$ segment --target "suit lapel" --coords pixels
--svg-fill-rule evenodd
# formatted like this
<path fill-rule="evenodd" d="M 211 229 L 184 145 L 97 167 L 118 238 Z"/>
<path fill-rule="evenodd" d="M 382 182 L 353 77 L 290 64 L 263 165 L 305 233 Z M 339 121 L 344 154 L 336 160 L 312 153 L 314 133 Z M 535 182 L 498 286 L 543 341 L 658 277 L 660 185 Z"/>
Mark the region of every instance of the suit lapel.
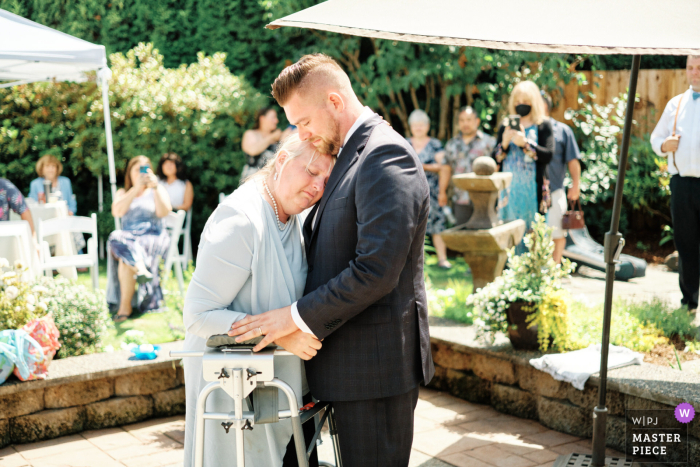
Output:
<path fill-rule="evenodd" d="M 357 160 L 375 126 L 381 123 L 381 118 L 375 114 L 357 128 L 339 155 L 338 160 L 332 171 L 322 197 L 318 205 L 318 209 L 316 215 L 316 221 L 313 227 L 310 240 L 307 247 L 310 251 L 311 244 L 314 240 L 318 231 L 326 204 L 340 181 L 348 170 Z"/>
<path fill-rule="evenodd" d="M 318 210 L 319 204 L 318 202 L 312 209 L 307 216 L 303 226 L 303 233 L 304 243 L 307 255 L 308 256 L 311 239 L 313 229 L 312 225 L 313 223 L 313 219 Z"/>

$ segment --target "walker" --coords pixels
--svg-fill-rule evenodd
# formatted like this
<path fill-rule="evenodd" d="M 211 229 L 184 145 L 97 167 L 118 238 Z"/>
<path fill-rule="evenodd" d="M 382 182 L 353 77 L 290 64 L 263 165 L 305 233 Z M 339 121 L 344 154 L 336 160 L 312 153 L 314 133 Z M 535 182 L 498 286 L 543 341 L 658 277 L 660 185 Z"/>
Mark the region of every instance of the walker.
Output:
<path fill-rule="evenodd" d="M 318 462 L 321 467 L 342 467 L 335 420 L 331 404 L 327 402 L 316 402 L 299 409 L 294 391 L 287 383 L 274 376 L 274 357 L 294 355 L 286 350 L 269 348 L 254 353 L 251 345 L 232 344 L 200 351 L 170 351 L 170 357 L 202 357 L 203 379 L 209 382 L 198 396 L 195 423 L 195 467 L 203 467 L 205 420 L 221 420 L 223 429 L 228 433 L 231 428 L 235 429 L 236 443 L 236 466 L 245 467 L 244 436 L 245 430 L 253 430 L 255 426 L 267 423 L 275 423 L 283 419 L 291 418 L 298 463 L 300 467 L 308 467 L 308 459 L 316 446 L 324 423 L 328 418 L 336 465 L 324 462 Z M 206 412 L 206 401 L 209 395 L 217 389 L 221 389 L 234 400 L 234 411 L 229 413 L 213 412 Z M 302 424 L 316 418 L 320 420 L 307 450 L 305 446 Z M 282 390 L 288 398 L 289 410 L 278 410 L 278 397 L 277 390 Z M 252 395 L 253 411 L 243 411 L 243 400 Z"/>

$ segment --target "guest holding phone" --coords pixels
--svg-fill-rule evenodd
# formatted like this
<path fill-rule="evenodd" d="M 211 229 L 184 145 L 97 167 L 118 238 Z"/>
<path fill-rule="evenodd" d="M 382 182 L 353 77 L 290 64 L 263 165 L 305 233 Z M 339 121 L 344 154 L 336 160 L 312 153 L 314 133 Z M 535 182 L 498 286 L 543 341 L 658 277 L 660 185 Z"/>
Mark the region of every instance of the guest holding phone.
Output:
<path fill-rule="evenodd" d="M 112 206 L 113 217 L 121 218 L 122 229 L 113 231 L 108 238 L 108 270 L 107 301 L 112 310 L 118 307 L 114 321 L 118 323 L 131 317 L 134 305 L 141 312 L 153 311 L 161 306 L 163 295 L 160 287 L 158 271 L 161 259 L 166 255 L 170 241 L 161 219 L 171 211 L 172 207 L 168 194 L 163 186 L 158 184 L 158 179 L 152 171 L 150 161 L 147 157 L 141 155 L 130 160 L 127 166 L 123 188 L 118 190 Z M 135 295 L 135 286 L 138 282 L 138 288 Z"/>
<path fill-rule="evenodd" d="M 521 219 L 525 221 L 528 230 L 537 212 L 546 213 L 546 196 L 545 170 L 552 158 L 555 147 L 554 133 L 550 119 L 546 118 L 545 105 L 537 85 L 531 81 L 522 81 L 515 86 L 509 98 L 508 109 L 510 116 L 505 119 L 499 129 L 493 156 L 503 172 L 513 172 L 513 180 L 509 187 L 501 192 L 499 203 L 499 218 L 506 222 Z M 526 251 L 522 242 L 515 250 L 520 253 Z"/>

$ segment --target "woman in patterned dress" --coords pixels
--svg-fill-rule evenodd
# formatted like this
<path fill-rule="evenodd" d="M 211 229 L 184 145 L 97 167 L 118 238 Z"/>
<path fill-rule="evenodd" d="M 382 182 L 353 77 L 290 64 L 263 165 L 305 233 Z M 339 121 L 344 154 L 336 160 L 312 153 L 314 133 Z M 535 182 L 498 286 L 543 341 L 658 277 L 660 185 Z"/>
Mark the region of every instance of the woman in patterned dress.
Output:
<path fill-rule="evenodd" d="M 441 142 L 435 138 L 431 138 L 428 134 L 430 127 L 430 118 L 423 110 L 414 110 L 410 115 L 408 121 L 412 137 L 407 139 L 413 147 L 423 165 L 430 189 L 430 213 L 426 233 L 432 236 L 433 243 L 438 257 L 438 266 L 447 269 L 452 267 L 447 259 L 446 246 L 440 234 L 445 228 L 445 216 L 442 209 L 447 203 L 447 197 L 440 194 L 440 186 L 449 182 L 449 178 L 445 169 L 450 167 L 444 164 L 444 152 Z"/>
<path fill-rule="evenodd" d="M 510 115 L 520 115 L 519 129 L 512 129 L 508 117 L 498 130 L 497 144 L 493 155 L 503 172 L 513 172 L 513 180 L 509 187 L 501 192 L 499 203 L 499 218 L 505 222 L 521 219 L 526 222 L 526 228 L 529 230 L 536 213 L 546 214 L 546 198 L 543 204 L 543 189 L 545 185 L 545 170 L 553 155 L 555 145 L 553 129 L 550 120 L 545 116 L 544 104 L 539 89 L 533 81 L 522 81 L 515 86 L 509 99 L 508 108 Z M 523 242 L 515 249 L 519 254 L 525 251 Z"/>
<path fill-rule="evenodd" d="M 151 311 L 160 308 L 163 298 L 158 272 L 161 259 L 165 257 L 170 241 L 162 220 L 172 209 L 168 194 L 163 186 L 158 184 L 158 180 L 151 168 L 150 160 L 144 156 L 138 156 L 131 159 L 127 166 L 124 188 L 117 191 L 116 198 L 112 205 L 112 216 L 121 218 L 122 228 L 111 233 L 108 239 L 108 271 L 107 302 L 112 307 L 119 306 L 114 322 L 121 322 L 131 317 L 134 303 L 141 312 Z M 135 283 L 139 284 L 134 302 Z M 146 166 L 146 172 L 141 171 L 142 166 Z"/>

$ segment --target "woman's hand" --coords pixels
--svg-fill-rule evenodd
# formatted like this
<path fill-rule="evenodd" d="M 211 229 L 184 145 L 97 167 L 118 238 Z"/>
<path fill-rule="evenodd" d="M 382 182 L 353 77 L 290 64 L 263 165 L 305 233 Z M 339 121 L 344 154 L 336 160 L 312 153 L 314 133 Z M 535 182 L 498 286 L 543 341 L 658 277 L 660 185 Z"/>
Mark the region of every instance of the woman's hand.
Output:
<path fill-rule="evenodd" d="M 527 143 L 527 139 L 526 139 L 524 131 L 517 131 L 511 130 L 513 133 L 512 138 L 512 142 L 519 147 L 524 147 Z"/>
<path fill-rule="evenodd" d="M 274 343 L 304 360 L 309 360 L 315 356 L 322 346 L 321 342 L 317 338 L 312 335 L 299 330 L 287 336 L 279 338 Z"/>
<path fill-rule="evenodd" d="M 146 172 L 142 178 L 144 179 L 145 185 L 148 188 L 156 188 L 158 185 L 158 179 L 157 177 L 149 167 L 147 174 Z"/>

